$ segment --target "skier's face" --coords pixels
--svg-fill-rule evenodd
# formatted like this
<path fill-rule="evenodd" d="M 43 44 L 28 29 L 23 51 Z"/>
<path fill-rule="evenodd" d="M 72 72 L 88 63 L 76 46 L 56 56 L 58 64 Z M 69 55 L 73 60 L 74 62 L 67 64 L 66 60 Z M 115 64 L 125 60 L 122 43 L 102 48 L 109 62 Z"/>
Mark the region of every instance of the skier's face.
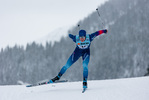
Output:
<path fill-rule="evenodd" d="M 80 37 L 80 41 L 83 42 L 85 41 L 85 36 L 81 36 L 83 37 Z"/>

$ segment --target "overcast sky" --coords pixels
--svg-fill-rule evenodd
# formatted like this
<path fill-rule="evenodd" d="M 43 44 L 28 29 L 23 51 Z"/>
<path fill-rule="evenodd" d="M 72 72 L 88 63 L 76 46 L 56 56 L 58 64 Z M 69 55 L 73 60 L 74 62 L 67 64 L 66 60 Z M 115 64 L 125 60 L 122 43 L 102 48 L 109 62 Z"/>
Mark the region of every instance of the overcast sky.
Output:
<path fill-rule="evenodd" d="M 102 3 L 108 0 L 0 0 L 0 48 L 5 48 L 7 45 L 14 46 L 15 44 L 22 45 L 40 38 L 47 35 L 47 34 L 56 29 L 61 27 L 70 25 L 71 26 L 75 25 L 78 21 L 82 19 L 94 11 L 95 11 L 98 6 Z"/>

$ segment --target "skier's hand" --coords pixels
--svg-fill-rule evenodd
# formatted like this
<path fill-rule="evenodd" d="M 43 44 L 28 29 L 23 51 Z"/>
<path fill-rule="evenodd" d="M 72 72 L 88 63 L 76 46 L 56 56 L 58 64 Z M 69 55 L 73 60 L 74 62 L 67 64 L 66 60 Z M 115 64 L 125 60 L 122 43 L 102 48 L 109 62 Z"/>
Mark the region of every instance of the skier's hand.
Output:
<path fill-rule="evenodd" d="M 107 34 L 108 30 L 106 29 L 104 29 L 104 33 Z"/>

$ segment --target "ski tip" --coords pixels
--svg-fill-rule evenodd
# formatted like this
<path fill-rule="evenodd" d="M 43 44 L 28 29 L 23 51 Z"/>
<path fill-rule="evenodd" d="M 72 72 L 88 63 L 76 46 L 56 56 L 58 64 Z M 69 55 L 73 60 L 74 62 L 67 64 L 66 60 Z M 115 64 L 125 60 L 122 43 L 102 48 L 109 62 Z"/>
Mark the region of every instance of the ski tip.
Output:
<path fill-rule="evenodd" d="M 31 87 L 33 85 L 28 85 L 25 87 Z"/>

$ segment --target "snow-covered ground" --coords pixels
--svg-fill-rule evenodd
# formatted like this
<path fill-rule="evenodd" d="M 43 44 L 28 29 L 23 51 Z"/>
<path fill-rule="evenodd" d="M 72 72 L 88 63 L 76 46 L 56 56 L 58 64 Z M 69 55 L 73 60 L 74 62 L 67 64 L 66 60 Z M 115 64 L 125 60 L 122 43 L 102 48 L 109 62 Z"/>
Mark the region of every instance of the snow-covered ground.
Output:
<path fill-rule="evenodd" d="M 68 82 L 64 83 L 52 84 L 28 88 L 24 86 L 26 85 L 1 86 L 0 87 L 0 100 L 149 100 L 149 77 L 141 77 L 139 78 L 132 78 L 124 79 L 108 80 L 104 80 L 88 81 L 88 89 L 83 95 L 82 90 L 82 82 Z"/>

